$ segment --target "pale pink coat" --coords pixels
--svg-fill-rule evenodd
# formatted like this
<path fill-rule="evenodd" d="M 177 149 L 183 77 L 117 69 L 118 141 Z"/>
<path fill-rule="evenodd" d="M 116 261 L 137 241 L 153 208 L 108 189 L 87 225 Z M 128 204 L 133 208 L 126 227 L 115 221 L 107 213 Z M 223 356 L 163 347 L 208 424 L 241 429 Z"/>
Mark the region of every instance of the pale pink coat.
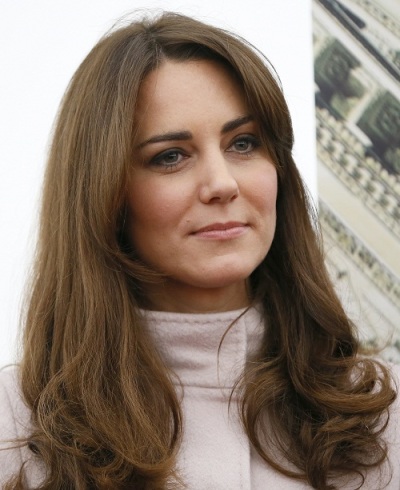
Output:
<path fill-rule="evenodd" d="M 222 345 L 218 361 L 217 351 L 221 338 L 227 327 L 239 315 L 239 311 L 214 314 L 184 314 L 153 312 L 146 312 L 148 326 L 157 343 L 166 362 L 178 376 L 183 386 L 182 401 L 184 420 L 184 436 L 178 459 L 178 468 L 189 490 L 295 490 L 310 489 L 310 485 L 286 477 L 275 471 L 264 463 L 252 448 L 240 424 L 235 404 L 228 414 L 228 398 L 235 379 L 242 370 L 247 358 L 260 342 L 263 330 L 260 313 L 253 307 L 235 323 L 227 335 Z M 30 414 L 20 395 L 16 368 L 8 368 L 0 372 L 0 440 L 13 439 L 26 436 L 30 427 Z M 363 490 L 400 490 L 400 399 L 391 408 L 389 425 L 385 433 L 389 449 L 389 461 L 379 470 L 370 471 L 367 475 Z M 26 469 L 30 488 L 34 488 L 44 475 L 43 465 L 25 448 L 0 451 L 0 484 L 20 469 L 23 462 L 27 462 Z M 357 481 L 346 479 L 335 482 L 339 490 L 351 490 L 357 487 Z M 395 379 L 400 380 L 400 366 L 391 366 Z M 11 446 L 3 442 L 2 448 Z M 390 466 L 392 476 L 389 484 Z"/>

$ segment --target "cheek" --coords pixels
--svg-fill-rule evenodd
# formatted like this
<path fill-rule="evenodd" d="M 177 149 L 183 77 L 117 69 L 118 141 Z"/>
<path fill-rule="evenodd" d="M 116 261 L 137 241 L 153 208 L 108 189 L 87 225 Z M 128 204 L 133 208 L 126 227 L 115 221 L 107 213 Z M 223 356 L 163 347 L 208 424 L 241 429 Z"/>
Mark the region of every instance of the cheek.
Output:
<path fill-rule="evenodd" d="M 275 216 L 276 203 L 277 197 L 277 175 L 274 168 L 266 172 L 259 173 L 253 180 L 250 186 L 251 192 L 250 196 L 254 205 L 261 213 Z"/>
<path fill-rule="evenodd" d="M 179 191 L 179 187 L 161 182 L 148 181 L 144 180 L 135 182 L 135 184 L 130 186 L 128 200 L 129 212 L 131 219 L 131 228 L 136 232 L 146 229 L 148 232 L 152 229 L 159 230 L 163 228 L 172 222 L 176 223 L 185 208 L 184 197 Z"/>

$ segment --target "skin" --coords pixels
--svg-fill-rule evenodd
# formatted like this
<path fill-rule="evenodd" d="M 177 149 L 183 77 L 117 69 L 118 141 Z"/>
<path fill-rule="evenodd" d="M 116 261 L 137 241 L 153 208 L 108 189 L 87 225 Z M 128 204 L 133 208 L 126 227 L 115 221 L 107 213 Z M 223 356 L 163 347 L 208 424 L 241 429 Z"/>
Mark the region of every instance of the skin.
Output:
<path fill-rule="evenodd" d="M 150 308 L 157 310 L 183 312 L 209 312 L 233 310 L 247 306 L 250 302 L 247 285 L 249 276 L 268 253 L 275 232 L 276 216 L 277 179 L 275 167 L 267 152 L 259 143 L 259 130 L 247 107 L 242 89 L 234 77 L 221 65 L 212 61 L 175 62 L 167 60 L 145 79 L 140 90 L 136 118 L 138 131 L 134 155 L 134 164 L 128 185 L 128 222 L 130 238 L 139 257 L 148 265 L 166 275 L 165 282 L 145 286 Z"/>

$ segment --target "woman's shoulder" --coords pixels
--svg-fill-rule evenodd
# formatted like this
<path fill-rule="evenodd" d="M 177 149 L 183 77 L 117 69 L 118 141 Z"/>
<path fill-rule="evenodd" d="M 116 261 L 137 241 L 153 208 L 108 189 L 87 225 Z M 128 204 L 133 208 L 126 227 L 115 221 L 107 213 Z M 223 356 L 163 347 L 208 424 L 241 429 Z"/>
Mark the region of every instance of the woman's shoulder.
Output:
<path fill-rule="evenodd" d="M 387 445 L 388 457 L 392 478 L 390 483 L 387 488 L 396 490 L 400 488 L 400 365 L 386 362 L 383 362 L 383 364 L 389 372 L 392 378 L 393 388 L 396 393 L 396 398 L 389 408 L 389 417 L 387 425 L 383 434 L 383 437 Z"/>
<path fill-rule="evenodd" d="M 397 364 L 383 360 L 379 359 L 379 364 L 386 369 L 389 374 L 391 378 L 391 383 L 394 390 L 396 394 L 396 399 L 392 405 L 393 409 L 400 411 L 400 364 Z M 379 368 L 378 373 L 379 375 Z"/>
<path fill-rule="evenodd" d="M 33 488 L 41 483 L 45 474 L 43 463 L 29 450 L 26 441 L 32 430 L 31 413 L 24 401 L 21 390 L 18 366 L 8 366 L 0 370 L 0 489 L 12 477 L 18 474 L 22 466 L 24 467 L 26 480 L 29 488 Z"/>
<path fill-rule="evenodd" d="M 30 412 L 23 400 L 20 388 L 18 366 L 9 366 L 4 368 L 0 369 L 0 482 L 3 486 L 7 480 L 16 474 L 27 459 L 27 448 L 19 442 L 28 436 L 30 427 Z"/>
<path fill-rule="evenodd" d="M 392 419 L 393 429 L 395 432 L 399 447 L 399 464 L 400 462 L 400 365 L 396 364 L 388 363 L 386 365 L 392 377 L 393 387 L 396 393 L 396 398 L 390 408 L 390 414 Z"/>
<path fill-rule="evenodd" d="M 395 393 L 395 399 L 389 407 L 389 415 L 392 420 L 397 426 L 400 430 L 400 364 L 396 364 L 379 358 L 375 358 L 372 360 L 376 362 L 377 372 L 377 379 L 381 377 L 384 370 L 389 376 L 391 386 Z M 400 442 L 400 431 L 396 435 L 399 442 Z"/>
<path fill-rule="evenodd" d="M 18 366 L 14 365 L 0 369 L 0 438 L 2 441 L 6 437 L 11 437 L 15 438 L 23 437 L 29 427 L 30 417 L 30 412 L 23 400 L 20 387 Z"/>

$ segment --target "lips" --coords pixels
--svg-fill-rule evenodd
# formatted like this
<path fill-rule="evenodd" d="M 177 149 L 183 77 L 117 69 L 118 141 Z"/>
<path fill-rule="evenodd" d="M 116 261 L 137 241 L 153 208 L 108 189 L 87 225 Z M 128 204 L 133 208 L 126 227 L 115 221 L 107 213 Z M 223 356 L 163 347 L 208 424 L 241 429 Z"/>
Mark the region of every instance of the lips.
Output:
<path fill-rule="evenodd" d="M 228 222 L 226 223 L 216 223 L 209 225 L 206 226 L 195 231 L 194 233 L 199 233 L 213 231 L 219 231 L 228 230 L 234 228 L 247 226 L 243 223 L 239 222 Z"/>
<path fill-rule="evenodd" d="M 233 222 L 222 223 L 214 223 L 201 228 L 191 234 L 200 237 L 204 238 L 221 239 L 227 239 L 234 238 L 240 236 L 248 230 L 248 224 L 241 222 Z"/>

